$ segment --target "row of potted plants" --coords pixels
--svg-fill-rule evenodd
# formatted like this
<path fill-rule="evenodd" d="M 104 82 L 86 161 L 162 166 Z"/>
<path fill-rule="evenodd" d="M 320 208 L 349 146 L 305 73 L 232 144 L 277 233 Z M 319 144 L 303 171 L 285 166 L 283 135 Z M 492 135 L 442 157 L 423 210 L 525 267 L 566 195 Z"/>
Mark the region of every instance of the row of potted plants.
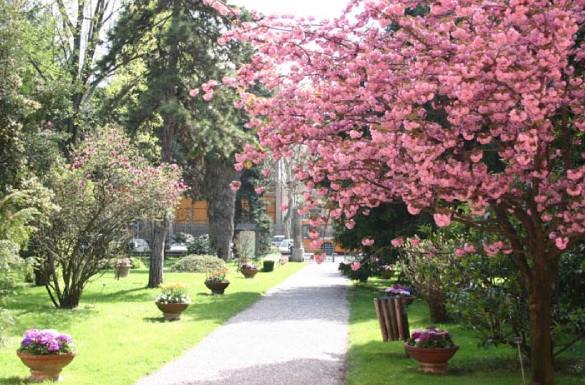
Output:
<path fill-rule="evenodd" d="M 73 339 L 69 336 L 52 329 L 43 330 L 35 329 L 29 329 L 24 333 L 24 337 L 17 351 L 17 355 L 30 370 L 31 374 L 26 382 L 58 381 L 62 379 L 61 373 L 63 368 L 67 366 L 73 360 L 77 353 Z M 191 299 L 186 292 L 186 286 L 180 282 L 164 283 L 159 286 L 161 291 L 154 299 L 156 306 L 163 312 L 164 320 L 179 320 L 181 314 L 191 303 Z M 227 266 L 218 266 L 207 269 L 204 284 L 215 294 L 223 294 L 229 283 L 226 277 L 229 270 Z M 258 272 L 258 265 L 245 263 L 238 268 L 247 277 L 246 272 L 253 271 Z"/>
<path fill-rule="evenodd" d="M 186 287 L 181 283 L 160 284 L 162 292 L 154 299 L 157 306 L 163 313 L 165 320 L 179 320 L 181 314 L 190 304 L 190 299 L 186 292 Z M 214 296 L 223 294 L 230 283 L 227 279 L 227 274 L 229 270 L 227 266 L 210 266 L 205 271 L 206 277 L 204 283 Z M 256 264 L 244 263 L 239 266 L 239 270 L 247 279 L 252 278 L 258 273 L 260 267 Z"/>
<path fill-rule="evenodd" d="M 77 353 L 74 341 L 69 335 L 60 333 L 52 329 L 43 330 L 31 329 L 25 332 L 20 346 L 17 350 L 17 355 L 26 366 L 30 368 L 31 375 L 26 382 L 31 382 L 57 381 L 61 380 L 61 370 L 72 362 Z M 425 329 L 415 330 L 404 344 L 407 355 L 418 361 L 422 372 L 431 373 L 446 373 L 448 361 L 460 347 L 453 342 L 451 334 L 444 330 L 439 330 L 432 326 Z M 170 306 L 183 305 L 189 306 L 190 298 L 184 293 L 185 285 L 178 283 L 161 285 L 162 293 L 156 297 L 157 304 Z"/>

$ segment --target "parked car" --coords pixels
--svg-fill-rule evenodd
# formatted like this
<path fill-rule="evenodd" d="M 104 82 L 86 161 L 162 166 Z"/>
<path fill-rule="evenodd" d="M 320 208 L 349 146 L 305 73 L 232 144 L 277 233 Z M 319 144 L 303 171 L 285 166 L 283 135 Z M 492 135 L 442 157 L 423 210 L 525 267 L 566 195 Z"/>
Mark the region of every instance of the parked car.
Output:
<path fill-rule="evenodd" d="M 294 244 L 294 240 L 292 239 L 285 239 L 280 243 L 279 247 L 278 247 L 281 254 L 292 254 L 292 249 Z"/>
<path fill-rule="evenodd" d="M 146 254 L 151 252 L 150 246 L 146 240 L 138 238 L 134 238 L 130 240 L 129 247 L 131 253 L 138 254 Z"/>
<path fill-rule="evenodd" d="M 172 256 L 179 256 L 187 253 L 187 246 L 185 243 L 175 242 L 169 242 L 171 243 L 166 243 L 167 246 L 165 250 L 165 255 Z"/>
<path fill-rule="evenodd" d="M 284 235 L 277 235 L 273 236 L 271 244 L 273 246 L 278 246 L 284 241 L 285 237 Z"/>

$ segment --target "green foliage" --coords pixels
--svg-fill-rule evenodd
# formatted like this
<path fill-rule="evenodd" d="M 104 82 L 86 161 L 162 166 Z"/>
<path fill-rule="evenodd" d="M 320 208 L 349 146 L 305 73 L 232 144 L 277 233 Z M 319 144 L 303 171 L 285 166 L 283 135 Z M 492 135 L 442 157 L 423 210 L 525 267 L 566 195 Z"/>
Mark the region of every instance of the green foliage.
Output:
<path fill-rule="evenodd" d="M 224 260 L 220 259 L 213 255 L 188 255 L 181 258 L 171 266 L 169 270 L 172 272 L 180 272 L 203 273 L 205 272 L 207 268 L 220 268 L 226 266 L 226 262 Z"/>
<path fill-rule="evenodd" d="M 355 282 L 366 283 L 371 276 L 373 275 L 372 264 L 369 259 L 362 259 L 363 263 L 362 262 L 360 268 L 354 271 L 351 267 L 351 263 L 347 263 L 341 262 L 339 265 L 338 270 L 347 278 Z"/>
<path fill-rule="evenodd" d="M 502 344 L 513 345 L 514 339 L 520 337 L 525 341 L 527 340 L 528 318 L 528 309 L 520 275 L 509 256 L 501 255 L 490 257 L 475 255 L 469 255 L 460 259 L 461 269 L 451 271 L 451 281 L 449 297 L 448 306 L 450 313 L 473 330 L 480 341 L 479 345 L 485 347 Z"/>
<path fill-rule="evenodd" d="M 27 115 L 33 112 L 36 105 L 21 91 L 22 81 L 21 76 L 24 70 L 25 56 L 23 49 L 25 42 L 23 34 L 23 27 L 25 22 L 18 8 L 18 2 L 8 1 L 1 1 L 0 6 L 0 193 L 5 193 L 7 186 L 18 186 L 24 164 L 22 155 L 23 151 L 23 121 Z"/>
<path fill-rule="evenodd" d="M 407 210 L 405 205 L 389 204 L 382 204 L 379 206 L 368 210 L 368 215 L 359 215 L 355 217 L 356 225 L 351 229 L 346 228 L 344 221 L 335 222 L 335 239 L 345 250 L 362 250 L 368 256 L 373 256 L 384 261 L 384 264 L 394 264 L 397 258 L 397 252 L 390 247 L 392 239 L 402 236 L 411 236 L 417 233 L 420 225 L 429 222 L 428 216 L 424 214 L 416 216 L 411 215 Z M 375 239 L 374 245 L 364 247 L 361 242 L 365 238 L 371 238 Z"/>
<path fill-rule="evenodd" d="M 2 316 L 0 320 L 0 343 L 2 340 L 3 330 L 12 323 L 13 318 L 3 307 L 10 296 L 14 294 L 15 279 L 24 274 L 29 267 L 28 262 L 19 257 L 20 248 L 25 245 L 35 228 L 33 224 L 42 222 L 41 212 L 34 207 L 36 202 L 42 201 L 45 191 L 33 181 L 28 181 L 24 186 L 30 189 L 10 191 L 7 195 L 0 194 L 0 312 Z"/>
<path fill-rule="evenodd" d="M 522 348 L 527 354 L 530 350 L 530 336 L 528 296 L 524 281 L 511 256 L 500 254 L 490 257 L 474 254 L 470 254 L 457 259 L 457 268 L 447 268 L 448 284 L 446 288 L 448 292 L 448 311 L 461 322 L 473 329 L 482 347 L 505 345 L 513 345 L 517 337 L 523 340 Z M 551 337 L 555 346 L 555 356 L 568 349 L 585 336 L 585 295 L 583 291 L 585 256 L 583 252 L 584 245 L 580 244 L 572 251 L 564 253 L 560 259 L 558 284 L 551 288 L 551 296 L 553 300 Z M 452 225 L 449 229 L 440 230 L 445 234 L 450 233 L 455 239 L 459 238 L 460 246 L 464 236 L 464 242 L 481 243 L 481 235 L 473 231 L 466 231 L 463 236 L 462 226 Z"/>

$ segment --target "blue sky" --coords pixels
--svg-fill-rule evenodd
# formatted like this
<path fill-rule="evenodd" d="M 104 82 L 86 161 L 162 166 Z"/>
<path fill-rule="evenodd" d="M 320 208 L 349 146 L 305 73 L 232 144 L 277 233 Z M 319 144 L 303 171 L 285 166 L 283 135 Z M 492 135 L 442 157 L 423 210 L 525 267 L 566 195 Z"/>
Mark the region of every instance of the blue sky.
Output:
<path fill-rule="evenodd" d="M 229 0 L 227 4 L 232 4 L 240 6 L 244 6 L 249 9 L 255 9 L 265 14 L 291 14 L 295 16 L 302 17 L 313 16 L 319 19 L 326 18 L 330 19 L 340 15 L 342 11 L 346 6 L 348 0 Z"/>

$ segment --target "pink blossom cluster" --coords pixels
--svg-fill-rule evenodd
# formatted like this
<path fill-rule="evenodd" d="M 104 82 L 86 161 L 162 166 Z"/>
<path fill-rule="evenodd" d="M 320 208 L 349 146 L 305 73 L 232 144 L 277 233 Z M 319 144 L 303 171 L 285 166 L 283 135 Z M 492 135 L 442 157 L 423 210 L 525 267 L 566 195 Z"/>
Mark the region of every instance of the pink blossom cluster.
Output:
<path fill-rule="evenodd" d="M 448 226 L 454 219 L 495 232 L 503 239 L 484 246 L 488 254 L 517 251 L 537 238 L 547 252 L 558 253 L 585 237 L 585 153 L 578 152 L 585 127 L 585 86 L 575 67 L 585 64 L 584 44 L 577 40 L 577 32 L 584 19 L 585 0 L 543 1 L 514 0 L 510 1 L 465 0 L 428 2 L 409 0 L 352 0 L 343 16 L 331 21 L 260 18 L 222 36 L 222 43 L 232 40 L 252 41 L 258 52 L 251 63 L 242 66 L 228 85 L 238 90 L 243 108 L 253 117 L 247 126 L 257 132 L 261 144 L 238 155 L 237 162 L 260 164 L 268 157 L 290 156 L 299 144 L 305 148 L 311 161 L 298 166 L 295 174 L 311 187 L 327 181 L 329 199 L 336 208 L 331 216 L 348 218 L 346 227 L 352 228 L 360 208 L 398 201 L 406 202 L 409 212 L 416 215 L 423 210 L 432 211 L 437 226 Z M 429 13 L 415 16 L 404 11 L 419 4 L 429 4 Z M 255 94 L 251 88 L 260 84 L 275 93 L 269 97 Z M 206 95 L 218 84 L 201 85 Z M 456 210 L 464 204 L 470 210 Z"/>

